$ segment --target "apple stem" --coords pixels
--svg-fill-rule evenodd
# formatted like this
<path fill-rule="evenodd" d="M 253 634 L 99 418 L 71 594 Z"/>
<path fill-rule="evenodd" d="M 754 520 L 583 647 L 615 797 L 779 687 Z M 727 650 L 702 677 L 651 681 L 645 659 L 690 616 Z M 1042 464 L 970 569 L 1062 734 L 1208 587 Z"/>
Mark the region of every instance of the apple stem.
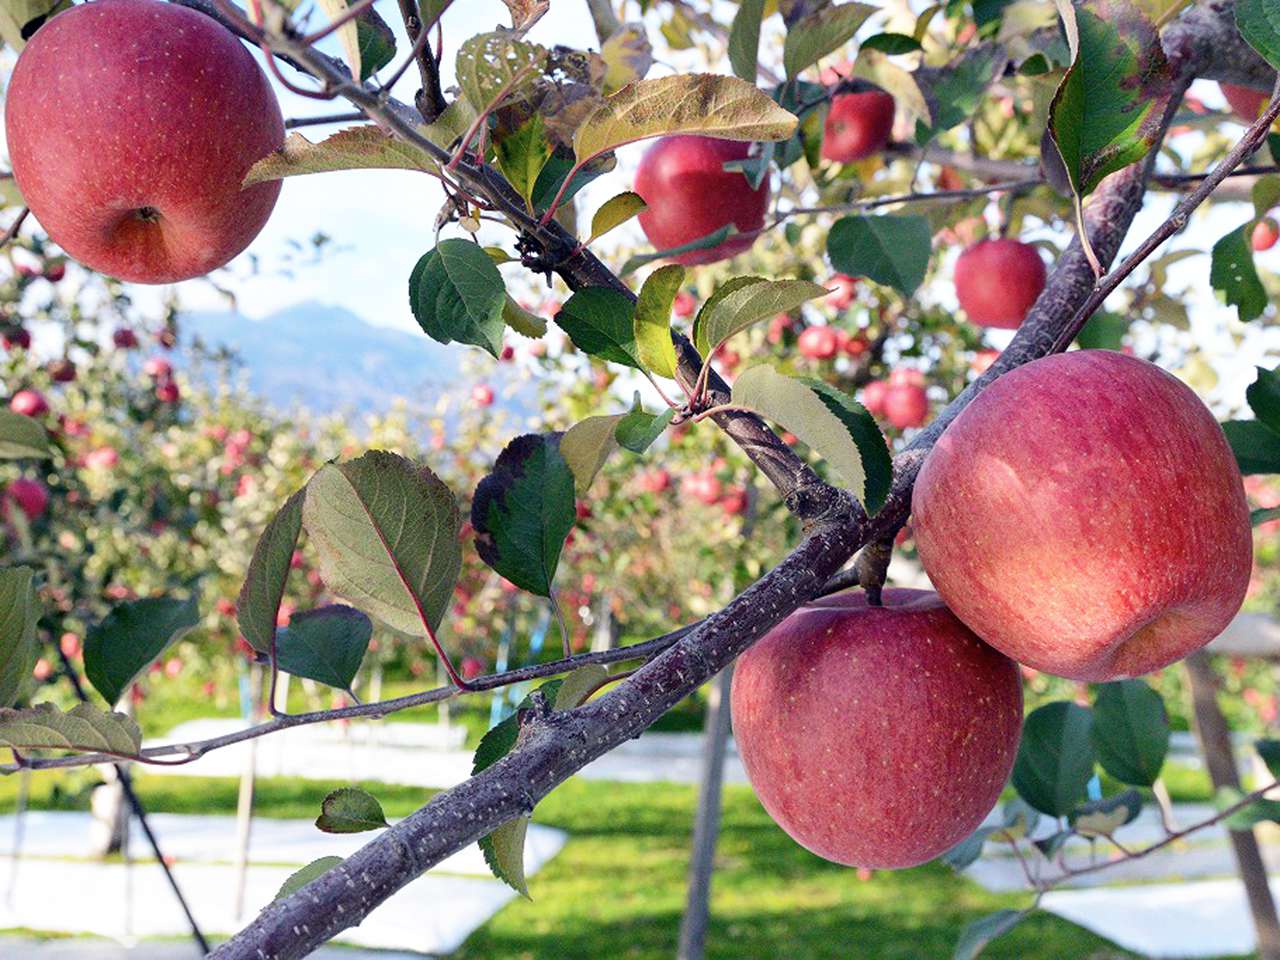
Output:
<path fill-rule="evenodd" d="M 889 538 L 868 543 L 859 553 L 855 561 L 855 570 L 859 584 L 865 592 L 868 605 L 878 607 L 883 605 L 882 592 L 887 576 L 887 570 L 892 557 L 893 539 Z"/>

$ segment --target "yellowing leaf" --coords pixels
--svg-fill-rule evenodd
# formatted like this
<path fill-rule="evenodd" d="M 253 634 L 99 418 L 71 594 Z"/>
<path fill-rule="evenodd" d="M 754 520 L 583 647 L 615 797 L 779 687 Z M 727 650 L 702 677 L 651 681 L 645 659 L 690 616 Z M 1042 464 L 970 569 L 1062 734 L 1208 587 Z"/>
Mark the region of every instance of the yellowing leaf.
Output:
<path fill-rule="evenodd" d="M 604 87 L 606 93 L 619 89 L 629 83 L 643 79 L 653 64 L 652 48 L 642 25 L 628 24 L 611 34 L 600 49 L 606 68 Z"/>
<path fill-rule="evenodd" d="M 503 824 L 478 841 L 486 862 L 496 877 L 502 880 L 528 900 L 529 896 L 523 861 L 525 839 L 530 818 L 525 815 Z"/>
<path fill-rule="evenodd" d="M 478 35 L 466 41 L 458 51 L 455 70 L 459 86 L 467 100 L 474 109 L 481 112 L 490 109 L 500 97 L 510 94 L 515 87 L 526 81 L 532 83 L 540 73 L 547 56 L 546 48 L 519 39 L 517 35 L 508 31 L 497 31 Z"/>
<path fill-rule="evenodd" d="M 615 196 L 606 202 L 597 210 L 592 219 L 590 236 L 586 243 L 592 243 L 616 227 L 636 216 L 646 208 L 646 203 L 637 193 L 626 191 Z"/>
<path fill-rule="evenodd" d="M 660 376 L 670 378 L 675 378 L 677 360 L 671 336 L 670 319 L 673 305 L 685 275 L 685 269 L 676 263 L 656 269 L 646 280 L 638 297 L 634 318 L 635 339 L 640 362 L 644 368 Z"/>
<path fill-rule="evenodd" d="M 336 34 L 343 49 L 346 60 L 350 68 L 352 77 L 361 78 L 361 52 L 357 25 L 355 19 L 350 19 L 337 29 Z M 348 7 L 346 0 L 317 0 L 318 5 L 333 22 L 347 13 Z"/>
<path fill-rule="evenodd" d="M 585 494 L 609 455 L 616 445 L 615 430 L 623 415 L 616 415 L 588 417 L 571 427 L 560 439 L 560 452 L 574 476 L 575 489 L 579 496 Z"/>
<path fill-rule="evenodd" d="M 732 336 L 759 321 L 794 310 L 807 301 L 826 295 L 828 291 L 821 285 L 807 281 L 792 279 L 765 281 L 738 286 L 722 297 L 711 299 L 699 313 L 694 326 L 694 343 L 705 358 Z"/>
<path fill-rule="evenodd" d="M 317 143 L 311 142 L 296 131 L 290 134 L 281 148 L 255 163 L 246 176 L 243 185 L 301 175 L 355 169 L 402 169 L 434 173 L 438 169 L 435 161 L 418 148 L 394 137 L 371 125 L 346 128 Z"/>
<path fill-rule="evenodd" d="M 5 0 L 0 6 L 0 39 L 20 53 L 32 31 L 32 24 L 39 25 L 42 21 L 63 10 L 70 8 L 70 0 Z"/>
<path fill-rule="evenodd" d="M 785 140 L 793 134 L 797 125 L 796 117 L 782 108 L 756 87 L 738 78 L 708 74 L 685 74 L 640 81 L 628 85 L 606 99 L 590 114 L 576 131 L 573 144 L 576 157 L 581 162 L 636 140 L 676 133 L 693 133 L 731 140 Z"/>

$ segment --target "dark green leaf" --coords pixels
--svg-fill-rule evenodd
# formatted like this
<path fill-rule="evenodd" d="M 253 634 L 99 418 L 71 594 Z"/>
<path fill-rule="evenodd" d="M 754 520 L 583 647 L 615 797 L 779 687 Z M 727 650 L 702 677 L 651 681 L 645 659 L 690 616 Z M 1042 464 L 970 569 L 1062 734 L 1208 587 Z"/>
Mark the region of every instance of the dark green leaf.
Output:
<path fill-rule="evenodd" d="M 544 132 L 544 122 L 541 114 L 535 114 L 516 131 L 496 140 L 494 145 L 497 162 L 504 176 L 529 205 L 532 211 L 532 198 L 539 176 L 550 158 L 551 150 Z"/>
<path fill-rule="evenodd" d="M 1223 429 L 1243 474 L 1248 475 L 1280 473 L 1280 432 L 1272 430 L 1258 420 L 1239 420 L 1222 423 Z"/>
<path fill-rule="evenodd" d="M 278 633 L 277 653 L 279 668 L 293 675 L 308 678 L 332 687 L 349 691 L 372 637 L 372 623 L 364 613 L 349 606 L 335 604 L 292 615 L 288 627 Z"/>
<path fill-rule="evenodd" d="M 734 74 L 746 81 L 752 83 L 756 81 L 760 32 L 765 0 L 742 0 L 731 27 L 728 42 L 728 54 Z"/>
<path fill-rule="evenodd" d="M 845 45 L 853 36 L 871 14 L 876 12 L 877 8 L 866 4 L 852 2 L 837 5 L 825 4 L 816 6 L 814 10 L 788 26 L 783 55 L 783 62 L 788 79 L 793 79 L 802 71 L 816 63 L 823 57 Z M 754 82 L 754 75 L 748 79 Z"/>
<path fill-rule="evenodd" d="M 362 12 L 356 19 L 357 41 L 360 53 L 360 80 L 366 80 L 391 61 L 395 57 L 396 45 L 394 32 L 374 9 L 370 8 Z"/>
<path fill-rule="evenodd" d="M 418 261 L 411 274 L 409 283 L 410 307 L 418 323 L 429 336 L 444 344 L 456 341 L 481 347 L 496 357 L 502 345 L 502 336 L 505 326 L 502 316 L 506 293 L 501 275 L 489 255 L 477 244 L 461 239 L 450 239 L 442 242 Z"/>
<path fill-rule="evenodd" d="M 923 145 L 936 136 L 966 121 L 976 112 L 997 72 L 1003 65 L 1004 59 L 996 51 L 979 50 L 963 58 L 948 70 L 942 71 L 930 90 L 935 102 L 929 124 L 917 119 L 915 135 L 918 144 Z"/>
<path fill-rule="evenodd" d="M 890 55 L 904 54 L 921 50 L 922 46 L 919 40 L 912 36 L 899 33 L 886 32 L 871 36 L 860 44 L 860 49 L 866 49 L 877 50 Z"/>
<path fill-rule="evenodd" d="M 34 572 L 30 567 L 18 567 L 0 568 L 0 708 L 12 707 L 17 701 L 23 687 L 30 678 L 37 658 L 37 635 L 36 630 L 40 615 L 40 608 L 34 588 Z"/>
<path fill-rule="evenodd" d="M 1056 832 L 1048 836 L 1032 841 L 1044 857 L 1052 859 L 1071 837 L 1075 835 L 1073 830 L 1068 829 Z"/>
<path fill-rule="evenodd" d="M 566 150 L 557 150 L 550 157 L 540 172 L 533 190 L 532 201 L 536 212 L 540 213 L 548 209 L 565 179 L 574 168 L 576 163 L 572 153 Z M 585 186 L 609 170 L 608 164 L 589 163 L 577 171 L 561 199 L 561 204 L 566 204 Z"/>
<path fill-rule="evenodd" d="M 262 533 L 255 547 L 238 599 L 236 611 L 238 625 L 243 636 L 259 653 L 269 653 L 276 633 L 278 614 L 301 529 L 303 503 L 306 491 L 304 487 L 292 495 L 279 510 Z"/>
<path fill-rule="evenodd" d="M 931 236 L 929 222 L 926 217 L 893 215 L 869 216 L 857 215 L 840 219 L 833 226 L 828 236 L 828 255 L 835 270 L 854 276 L 865 276 L 876 282 L 890 286 L 909 297 L 919 286 L 925 277 L 931 250 Z"/>
<path fill-rule="evenodd" d="M 1258 367 L 1256 380 L 1247 388 L 1246 399 L 1257 419 L 1275 431 L 1280 432 L 1280 372 L 1267 370 Z"/>
<path fill-rule="evenodd" d="M 321 813 L 314 825 L 323 832 L 336 834 L 355 833 L 385 828 L 388 824 L 384 813 L 378 800 L 363 790 L 352 787 L 343 787 L 330 793 L 323 799 Z"/>
<path fill-rule="evenodd" d="M 1168 748 L 1170 732 L 1168 719 L 1162 698 L 1143 681 L 1134 679 L 1102 684 L 1094 703 L 1092 733 L 1093 741 L 1103 769 L 1122 783 L 1150 787 L 1160 774 Z"/>
<path fill-rule="evenodd" d="M 1245 224 L 1222 237 L 1213 247 L 1211 257 L 1210 281 L 1214 290 L 1223 294 L 1227 304 L 1237 306 L 1239 320 L 1246 321 L 1254 319 L 1262 314 L 1269 301 L 1266 291 L 1259 278 L 1255 268 L 1252 248 Z"/>
<path fill-rule="evenodd" d="M 344 861 L 343 857 L 327 856 L 318 859 L 300 869 L 290 876 L 281 887 L 273 900 L 281 900 L 297 892 L 314 880 L 327 873 L 335 867 L 341 865 Z"/>
<path fill-rule="evenodd" d="M 44 426 L 33 418 L 7 410 L 0 410 L 0 459 L 47 459 L 50 455 L 48 436 Z"/>
<path fill-rule="evenodd" d="M 1280 9 L 1273 0 L 1236 0 L 1235 9 L 1236 25 L 1243 39 L 1274 68 L 1280 69 Z"/>
<path fill-rule="evenodd" d="M 1092 714 L 1089 709 L 1070 702 L 1057 701 L 1038 708 L 1026 717 L 1018 753 L 1012 775 L 1012 782 L 1019 795 L 1034 808 L 1052 816 L 1065 816 L 1085 797 L 1087 785 L 1093 774 L 1096 757 L 1091 735 Z"/>
<path fill-rule="evenodd" d="M 1280 507 L 1275 507 L 1271 508 L 1261 508 L 1251 511 L 1251 525 L 1256 526 L 1275 520 L 1280 520 Z"/>
<path fill-rule="evenodd" d="M 86 676 L 109 705 L 114 705 L 141 673 L 170 646 L 200 622 L 195 596 L 185 599 L 163 597 L 142 599 L 119 604 L 99 623 L 90 627 L 85 637 L 83 654 Z"/>
<path fill-rule="evenodd" d="M 624 294 L 611 288 L 595 287 L 577 291 L 564 304 L 554 320 L 569 336 L 576 347 L 586 353 L 604 360 L 642 369 L 635 338 L 634 317 L 634 302 Z"/>
<path fill-rule="evenodd" d="M 1009 909 L 1002 909 L 972 922 L 964 928 L 953 952 L 953 960 L 973 960 L 980 955 L 991 941 L 1009 932 L 1026 916 L 1028 912 Z"/>
<path fill-rule="evenodd" d="M 1272 776 L 1280 779 L 1280 740 L 1263 739 L 1255 742 L 1255 748 Z"/>
<path fill-rule="evenodd" d="M 1130 325 L 1129 319 L 1123 315 L 1106 311 L 1099 311 L 1091 317 L 1077 335 L 1077 343 L 1083 349 L 1097 349 L 1120 350 L 1123 344 L 1123 338 Z"/>
<path fill-rule="evenodd" d="M 991 835 L 1002 829 L 998 826 L 980 826 L 970 835 L 938 858 L 942 862 L 957 872 L 965 870 L 979 858 L 986 841 Z"/>

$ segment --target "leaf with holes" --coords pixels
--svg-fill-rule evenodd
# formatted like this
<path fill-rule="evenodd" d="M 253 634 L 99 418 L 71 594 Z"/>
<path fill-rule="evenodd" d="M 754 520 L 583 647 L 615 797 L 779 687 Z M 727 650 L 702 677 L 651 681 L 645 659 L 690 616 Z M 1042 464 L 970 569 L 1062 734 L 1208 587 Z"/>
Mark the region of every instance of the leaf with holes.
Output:
<path fill-rule="evenodd" d="M 641 369 L 635 337 L 634 320 L 634 302 L 620 291 L 603 287 L 589 287 L 576 292 L 564 303 L 554 319 L 570 338 L 577 348 L 590 355 L 605 360 Z"/>
<path fill-rule="evenodd" d="M 684 266 L 673 264 L 658 268 L 646 278 L 637 300 L 633 322 L 637 353 L 644 368 L 659 376 L 673 379 L 676 375 L 677 360 L 671 334 L 670 321 L 673 305 L 685 276 Z"/>
<path fill-rule="evenodd" d="M 55 750 L 82 753 L 100 752 L 129 756 L 136 756 L 141 746 L 141 731 L 133 719 L 121 713 L 107 712 L 88 703 L 79 703 L 67 712 L 52 703 L 41 703 L 22 710 L 0 709 L 0 745 L 23 751 L 40 750 Z"/>
<path fill-rule="evenodd" d="M 241 633 L 254 649 L 261 653 L 269 653 L 276 633 L 278 614 L 301 529 L 304 489 L 294 493 L 278 511 L 261 535 L 255 547 L 237 603 L 236 614 Z"/>
<path fill-rule="evenodd" d="M 41 612 L 34 585 L 34 571 L 28 566 L 0 568 L 0 707 L 10 707 L 16 702 L 36 663 L 38 646 L 36 629 Z"/>
<path fill-rule="evenodd" d="M 1280 433 L 1258 420 L 1237 420 L 1224 422 L 1222 426 L 1243 475 L 1250 475 L 1280 473 Z"/>
<path fill-rule="evenodd" d="M 48 459 L 51 455 L 48 435 L 42 424 L 33 418 L 7 410 L 0 410 L 0 459 Z"/>
<path fill-rule="evenodd" d="M 590 235 L 586 243 L 590 244 L 618 226 L 633 218 L 647 207 L 644 201 L 637 193 L 626 191 L 613 197 L 602 205 L 592 217 Z"/>
<path fill-rule="evenodd" d="M 742 0 L 731 26 L 728 41 L 728 55 L 734 74 L 745 81 L 754 84 L 757 76 L 758 56 L 761 26 L 766 0 Z"/>
<path fill-rule="evenodd" d="M 334 604 L 292 615 L 287 628 L 279 631 L 276 648 L 279 667 L 285 672 L 349 692 L 372 636 L 372 623 L 365 614 L 349 606 Z"/>
<path fill-rule="evenodd" d="M 1242 38 L 1264 59 L 1274 68 L 1280 69 L 1280 9 L 1274 0 L 1235 0 L 1235 16 L 1236 24 Z"/>
<path fill-rule="evenodd" d="M 893 287 L 905 296 L 910 296 L 922 283 L 927 269 L 931 250 L 931 234 L 929 222 L 926 217 L 894 215 L 868 216 L 857 215 L 840 219 L 831 227 L 827 242 L 829 259 L 836 270 L 852 276 L 864 276 L 876 282 Z"/>
<path fill-rule="evenodd" d="M 447 344 L 455 340 L 480 347 L 496 357 L 501 347 L 506 290 L 500 273 L 490 257 L 477 244 L 461 239 L 450 239 L 442 242 L 418 261 L 411 274 L 409 284 L 410 305 L 415 318 L 426 333 L 440 343 Z"/>
<path fill-rule="evenodd" d="M 318 859 L 303 867 L 288 877 L 275 896 L 274 900 L 281 900 L 297 892 L 313 881 L 326 874 L 336 867 L 344 863 L 344 858 L 336 856 L 327 856 Z"/>
<path fill-rule="evenodd" d="M 560 440 L 560 452 L 573 473 L 577 495 L 585 495 L 594 479 L 616 445 L 615 430 L 624 413 L 615 415 L 593 416 L 580 421 L 563 434 Z"/>
<path fill-rule="evenodd" d="M 732 403 L 752 409 L 792 433 L 826 460 L 842 483 L 864 504 L 868 513 L 873 515 L 883 504 L 891 483 L 892 463 L 886 442 L 872 416 L 858 403 L 832 386 L 816 379 L 787 377 L 766 363 L 748 369 L 735 380 L 732 389 Z"/>
<path fill-rule="evenodd" d="M 528 208 L 532 212 L 532 196 L 538 178 L 551 156 L 551 148 L 546 139 L 542 115 L 535 114 L 516 131 L 503 137 L 495 139 L 494 146 L 498 164 L 503 174 L 524 200 Z"/>
<path fill-rule="evenodd" d="M 837 5 L 824 4 L 789 25 L 784 45 L 783 62 L 787 78 L 792 79 L 825 56 L 844 46 L 877 8 L 867 4 L 851 2 Z"/>
<path fill-rule="evenodd" d="M 463 43 L 456 56 L 455 71 L 458 84 L 469 104 L 478 112 L 491 109 L 500 96 L 508 96 L 522 84 L 531 83 L 542 73 L 547 57 L 546 48 L 521 40 L 514 33 L 507 31 L 495 31 L 475 36 Z"/>
<path fill-rule="evenodd" d="M 1212 249 L 1211 258 L 1210 281 L 1214 290 L 1222 294 L 1227 304 L 1237 306 L 1239 320 L 1248 321 L 1260 316 L 1270 301 L 1266 291 L 1259 278 L 1254 263 L 1253 252 L 1247 232 L 1249 224 L 1245 224 L 1227 234 L 1217 241 Z"/>
<path fill-rule="evenodd" d="M 457 504 L 449 488 L 429 469 L 386 451 L 372 451 L 355 460 L 323 467 L 308 484 L 303 510 L 303 526 L 318 555 L 320 575 L 329 590 L 393 629 L 412 637 L 425 637 L 437 630 L 451 597 L 461 567 L 460 520 Z"/>
<path fill-rule="evenodd" d="M 1150 787 L 1160 774 L 1168 748 L 1170 733 L 1169 722 L 1161 696 L 1141 680 L 1125 680 L 1100 685 L 1094 705 L 1091 734 L 1099 760 L 1104 770 L 1122 783 Z"/>
<path fill-rule="evenodd" d="M 168 648 L 199 623 L 199 610 L 194 596 L 186 599 L 164 597 L 146 598 L 119 604 L 100 622 L 89 627 L 85 637 L 83 655 L 86 677 L 109 704 L 114 705 L 143 671 Z"/>
<path fill-rule="evenodd" d="M 1022 737 L 1012 775 L 1012 782 L 1019 795 L 1033 808 L 1051 816 L 1066 816 L 1084 799 L 1088 782 L 1093 775 L 1096 756 L 1091 734 L 1093 715 L 1089 709 L 1067 701 L 1058 701 L 1041 706 L 1025 718 Z"/>
<path fill-rule="evenodd" d="M 529 434 L 515 438 L 500 454 L 491 473 L 478 484 L 473 498 L 471 515 L 479 554 L 486 564 L 516 585 L 537 595 L 549 597 L 563 544 L 575 521 L 575 477 L 559 448 L 560 434 Z"/>
<path fill-rule="evenodd" d="M 769 280 L 737 286 L 722 296 L 709 298 L 695 319 L 693 334 L 695 346 L 706 358 L 734 335 L 763 320 L 772 318 L 780 313 L 789 313 L 809 301 L 826 295 L 829 291 L 820 284 L 798 279 Z"/>
<path fill-rule="evenodd" d="M 315 822 L 316 827 L 326 833 L 342 834 L 363 832 L 385 828 L 389 826 L 382 808 L 377 799 L 362 789 L 345 787 L 330 792 L 322 802 L 321 813 Z"/>
<path fill-rule="evenodd" d="M 1280 371 L 1270 371 L 1258 366 L 1256 380 L 1247 388 L 1246 397 L 1249 406 L 1257 419 L 1273 430 L 1280 432 Z"/>

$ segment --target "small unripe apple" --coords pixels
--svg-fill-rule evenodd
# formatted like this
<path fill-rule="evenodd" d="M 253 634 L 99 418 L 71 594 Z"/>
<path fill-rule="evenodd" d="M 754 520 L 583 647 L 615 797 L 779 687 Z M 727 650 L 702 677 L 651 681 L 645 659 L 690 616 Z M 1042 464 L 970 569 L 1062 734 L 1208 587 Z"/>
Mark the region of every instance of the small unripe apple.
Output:
<path fill-rule="evenodd" d="M 29 331 L 22 327 L 19 327 L 11 330 L 3 336 L 3 345 L 5 349 L 11 351 L 18 348 L 25 350 L 29 350 L 31 345 L 31 337 Z"/>
<path fill-rule="evenodd" d="M 1280 239 L 1280 227 L 1272 217 L 1265 217 L 1256 223 L 1251 234 L 1251 240 L 1253 251 L 1260 252 L 1271 249 Z"/>
<path fill-rule="evenodd" d="M 825 121 L 821 150 L 822 158 L 836 162 L 847 163 L 867 158 L 882 151 L 888 143 L 892 132 L 895 108 L 892 96 L 881 90 L 870 90 L 863 92 L 839 94 L 833 98 Z"/>
<path fill-rule="evenodd" d="M 883 397 L 883 415 L 896 428 L 901 430 L 921 426 L 927 418 L 929 410 L 928 398 L 923 386 L 911 383 L 899 384 L 890 383 Z"/>
<path fill-rule="evenodd" d="M 771 191 L 767 177 L 755 191 L 742 171 L 725 171 L 724 164 L 749 157 L 749 143 L 692 135 L 667 136 L 654 143 L 643 156 L 636 174 L 635 190 L 648 204 L 637 219 L 650 243 L 659 250 L 677 247 L 707 236 L 732 223 L 739 232 L 714 247 L 691 251 L 671 258 L 684 265 L 706 264 L 731 257 L 751 247 L 762 228 Z"/>
<path fill-rule="evenodd" d="M 843 346 L 843 351 L 849 356 L 853 358 L 859 357 L 866 353 L 870 348 L 870 341 L 865 333 L 860 332 L 849 337 Z"/>
<path fill-rule="evenodd" d="M 17 505 L 30 520 L 35 520 L 42 516 L 47 508 L 49 500 L 49 493 L 44 484 L 38 481 L 23 477 L 19 477 L 11 482 L 5 492 L 6 501 L 11 501 Z"/>
<path fill-rule="evenodd" d="M 837 310 L 847 309 L 852 303 L 855 297 L 858 279 L 841 273 L 835 275 L 825 282 L 825 287 L 834 288 L 824 299 L 827 304 Z"/>
<path fill-rule="evenodd" d="M 1221 92 L 1234 113 L 1244 122 L 1251 123 L 1259 117 L 1268 99 L 1268 95 L 1264 92 L 1253 88 L 1224 83 L 1219 83 Z"/>
<path fill-rule="evenodd" d="M 677 293 L 673 303 L 673 312 L 675 316 L 682 319 L 686 319 L 690 317 L 694 314 L 697 304 L 696 298 L 686 290 L 682 290 Z"/>
<path fill-rule="evenodd" d="M 44 415 L 49 409 L 46 399 L 40 392 L 30 389 L 23 389 L 16 392 L 11 398 L 9 406 L 12 411 L 25 416 L 36 417 Z"/>
<path fill-rule="evenodd" d="M 14 177 L 29 208 L 52 239 L 71 256 L 95 270 L 133 282 L 168 283 L 199 276 L 226 264 L 253 240 L 270 215 L 281 187 L 279 179 L 240 187 L 252 164 L 282 146 L 285 128 L 272 88 L 251 54 L 231 32 L 203 13 L 159 0 L 102 0 L 75 6 L 53 17 L 31 38 L 16 62 L 6 96 L 6 135 Z"/>
<path fill-rule="evenodd" d="M 62 653 L 67 657 L 74 660 L 80 656 L 81 650 L 81 641 L 77 634 L 70 632 L 66 632 L 61 635 L 59 642 L 59 646 Z"/>
<path fill-rule="evenodd" d="M 75 382 L 77 375 L 76 365 L 69 359 L 63 358 L 51 361 L 47 368 L 51 378 L 54 382 L 63 383 Z"/>
<path fill-rule="evenodd" d="M 838 594 L 800 608 L 739 657 L 732 684 L 731 705 L 735 739 L 753 789 L 768 813 L 794 840 L 820 857 L 849 866 L 892 869 L 914 866 L 940 855 L 970 834 L 996 803 L 1016 757 L 1022 717 L 1022 692 L 1016 664 L 980 641 L 929 591 L 887 589 L 880 607 L 868 606 L 862 592 Z"/>
<path fill-rule="evenodd" d="M 155 388 L 155 395 L 158 400 L 163 403 L 170 404 L 177 403 L 180 398 L 180 389 L 176 382 L 170 380 L 159 383 Z"/>
<path fill-rule="evenodd" d="M 838 335 L 834 329 L 828 326 L 812 326 L 805 329 L 798 338 L 797 347 L 802 356 L 810 359 L 821 360 L 831 359 L 837 354 L 839 347 Z"/>
<path fill-rule="evenodd" d="M 970 322 L 980 326 L 1014 329 L 1020 325 L 1046 285 L 1046 272 L 1044 263 L 1035 247 L 1012 239 L 1003 238 L 979 242 L 962 253 L 955 265 L 955 282 L 957 297 Z"/>
<path fill-rule="evenodd" d="M 874 416 L 882 416 L 884 412 L 884 405 L 885 397 L 889 389 L 889 384 L 882 380 L 872 380 L 863 387 L 862 396 L 862 405 Z"/>
<path fill-rule="evenodd" d="M 128 328 L 117 328 L 112 335 L 113 343 L 117 348 L 124 349 L 132 349 L 138 347 L 138 340 L 134 331 Z"/>
<path fill-rule="evenodd" d="M 471 395 L 472 401 L 478 406 L 482 408 L 488 407 L 492 405 L 495 397 L 493 389 L 489 386 L 484 384 L 478 384 L 472 387 Z"/>

